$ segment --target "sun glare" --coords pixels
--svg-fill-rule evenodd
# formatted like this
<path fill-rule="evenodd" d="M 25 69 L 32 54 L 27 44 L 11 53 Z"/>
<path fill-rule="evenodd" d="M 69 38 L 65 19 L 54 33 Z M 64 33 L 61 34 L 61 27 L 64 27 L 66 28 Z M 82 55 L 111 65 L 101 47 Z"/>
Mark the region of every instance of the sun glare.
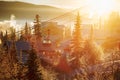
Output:
<path fill-rule="evenodd" d="M 108 14 L 114 10 L 115 2 L 115 0 L 88 0 L 87 3 L 89 5 L 90 13 L 93 12 L 91 13 L 96 13 L 101 16 L 102 15 Z"/>

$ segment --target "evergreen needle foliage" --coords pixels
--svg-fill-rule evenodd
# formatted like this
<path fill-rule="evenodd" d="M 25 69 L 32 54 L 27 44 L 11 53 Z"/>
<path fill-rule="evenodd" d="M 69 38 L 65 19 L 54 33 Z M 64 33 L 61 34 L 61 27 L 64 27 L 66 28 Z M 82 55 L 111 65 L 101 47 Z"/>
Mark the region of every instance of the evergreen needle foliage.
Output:
<path fill-rule="evenodd" d="M 38 70 L 39 66 L 39 62 L 37 58 L 37 56 L 34 50 L 32 49 L 29 55 L 28 62 L 27 63 L 28 67 L 27 78 L 29 80 L 42 80 L 41 75 L 42 75 L 40 71 Z"/>

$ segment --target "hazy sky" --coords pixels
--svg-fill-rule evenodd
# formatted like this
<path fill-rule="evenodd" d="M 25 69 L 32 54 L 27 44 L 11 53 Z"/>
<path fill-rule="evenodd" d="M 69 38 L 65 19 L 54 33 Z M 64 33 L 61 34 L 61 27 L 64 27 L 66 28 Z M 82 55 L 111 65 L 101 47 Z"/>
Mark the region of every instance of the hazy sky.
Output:
<path fill-rule="evenodd" d="M 50 5 L 60 7 L 69 8 L 73 8 L 80 7 L 84 5 L 86 0 L 0 0 L 1 1 L 19 1 L 32 3 L 36 4 L 45 5 Z"/>
<path fill-rule="evenodd" d="M 74 8 L 83 7 L 87 7 L 87 2 L 94 3 L 94 1 L 108 1 L 109 4 L 109 1 L 112 1 L 110 0 L 0 0 L 1 1 L 16 1 L 27 2 L 36 4 L 41 5 L 48 5 L 55 6 L 63 8 Z M 115 6 L 118 8 L 120 7 L 119 4 L 120 6 L 120 0 L 113 0 L 116 4 Z M 106 5 L 107 7 L 107 4 Z M 101 6 L 102 6 L 102 5 L 101 4 Z M 119 8 L 119 10 L 120 10 L 120 9 Z"/>

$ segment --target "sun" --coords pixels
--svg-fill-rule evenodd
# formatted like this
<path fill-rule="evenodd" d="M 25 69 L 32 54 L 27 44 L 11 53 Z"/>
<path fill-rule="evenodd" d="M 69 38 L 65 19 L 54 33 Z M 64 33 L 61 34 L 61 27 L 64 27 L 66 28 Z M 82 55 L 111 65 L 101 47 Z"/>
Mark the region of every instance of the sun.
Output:
<path fill-rule="evenodd" d="M 115 4 L 115 0 L 87 0 L 88 6 L 89 4 L 89 9 L 90 9 L 92 13 L 97 13 L 99 15 L 107 14 L 113 11 L 114 9 Z"/>

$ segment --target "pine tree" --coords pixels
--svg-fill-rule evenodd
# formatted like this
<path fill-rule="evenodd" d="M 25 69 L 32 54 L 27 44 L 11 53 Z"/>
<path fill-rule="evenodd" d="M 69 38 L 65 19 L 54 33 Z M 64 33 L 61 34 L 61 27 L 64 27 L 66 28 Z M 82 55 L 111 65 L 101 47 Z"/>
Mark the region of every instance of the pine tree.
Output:
<path fill-rule="evenodd" d="M 31 34 L 31 30 L 27 23 L 27 21 L 24 28 L 24 35 L 23 35 L 26 41 L 29 42 L 30 40 Z"/>
<path fill-rule="evenodd" d="M 100 46 L 98 46 L 95 42 L 88 40 L 86 40 L 85 43 L 84 50 L 83 48 L 84 54 L 85 56 L 86 54 L 85 60 L 86 58 L 85 62 L 86 60 L 86 64 L 92 65 L 97 63 L 98 61 L 99 63 L 103 54 L 103 52 Z"/>
<path fill-rule="evenodd" d="M 8 51 L 8 41 L 7 43 L 8 39 L 8 33 L 7 30 L 5 36 L 2 36 L 2 47 L 7 53 Z"/>
<path fill-rule="evenodd" d="M 25 35 L 28 35 L 29 33 L 29 28 L 27 24 L 27 21 L 25 24 Z"/>
<path fill-rule="evenodd" d="M 18 70 L 19 66 L 18 61 L 16 47 L 14 39 L 13 41 L 11 41 L 10 49 L 9 50 L 7 55 L 8 59 L 8 62 L 7 63 L 9 68 L 8 71 L 10 75 L 10 79 L 16 79 L 17 78 Z M 13 37 L 12 37 L 12 38 L 16 39 Z"/>
<path fill-rule="evenodd" d="M 40 24 L 39 15 L 36 15 L 36 18 L 34 24 L 34 31 L 35 35 L 38 35 L 36 36 L 41 37 L 41 32 L 40 31 L 41 27 Z"/>
<path fill-rule="evenodd" d="M 36 54 L 34 50 L 32 49 L 29 55 L 28 61 L 27 62 L 28 70 L 26 75 L 28 80 L 42 80 L 41 74 L 42 75 L 39 69 L 38 70 L 39 66 L 39 62 Z"/>
<path fill-rule="evenodd" d="M 75 28 L 74 29 L 72 43 L 71 42 L 72 46 L 72 57 L 76 57 L 72 63 L 73 64 L 72 67 L 75 68 L 79 68 L 80 64 L 80 60 L 79 60 L 82 55 L 82 48 L 81 43 L 82 39 L 81 32 L 81 21 L 79 13 L 78 14 L 76 20 Z"/>
<path fill-rule="evenodd" d="M 79 13 L 78 13 L 77 17 L 76 20 L 77 18 L 76 22 L 73 34 L 72 45 L 73 53 L 78 54 L 81 50 L 81 42 L 82 38 L 81 33 L 81 28 L 80 24 L 81 26 L 81 21 Z"/>
<path fill-rule="evenodd" d="M 17 60 L 17 56 L 16 43 L 16 36 L 15 29 L 13 29 L 11 33 L 11 39 L 10 52 L 11 58 L 12 56 L 14 60 L 17 61 L 19 60 Z"/>
<path fill-rule="evenodd" d="M 11 29 L 11 40 L 14 41 L 16 40 L 16 32 L 15 34 L 16 30 L 14 29 L 15 28 Z"/>

